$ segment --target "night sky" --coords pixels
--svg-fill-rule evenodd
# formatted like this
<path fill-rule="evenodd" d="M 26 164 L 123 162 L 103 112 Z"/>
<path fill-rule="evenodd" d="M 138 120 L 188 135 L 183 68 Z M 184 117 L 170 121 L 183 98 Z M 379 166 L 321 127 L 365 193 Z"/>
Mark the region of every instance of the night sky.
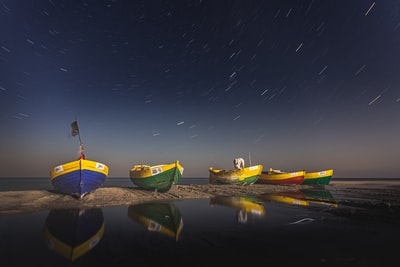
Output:
<path fill-rule="evenodd" d="M 129 169 L 135 164 L 141 163 L 150 165 L 180 161 L 185 169 L 183 177 L 208 177 L 208 167 L 233 169 L 233 158 L 244 157 L 246 164 L 263 164 L 264 169 L 274 168 L 286 171 L 334 169 L 334 177 L 353 178 L 400 178 L 400 1 L 340 0 L 244 1 L 208 0 L 154 1 L 112 0 L 63 1 L 59 0 L 0 0 L 0 152 L 1 177 L 48 177 L 50 168 L 77 158 L 79 139 L 71 136 L 70 122 L 77 118 L 87 158 L 107 164 L 110 169 L 109 177 L 129 177 Z"/>

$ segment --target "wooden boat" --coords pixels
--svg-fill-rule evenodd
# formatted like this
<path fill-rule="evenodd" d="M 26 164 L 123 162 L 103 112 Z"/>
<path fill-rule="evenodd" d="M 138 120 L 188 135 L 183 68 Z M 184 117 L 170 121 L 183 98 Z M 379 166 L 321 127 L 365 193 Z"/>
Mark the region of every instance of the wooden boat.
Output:
<path fill-rule="evenodd" d="M 175 205 L 171 203 L 154 202 L 152 203 L 146 203 L 129 206 L 128 211 L 128 217 L 146 227 L 147 230 L 151 232 L 157 232 L 173 238 L 177 241 L 181 232 L 183 228 L 183 219 L 181 214 L 179 210 Z"/>
<path fill-rule="evenodd" d="M 277 184 L 281 185 L 286 184 L 292 184 L 299 185 L 303 183 L 305 172 L 304 170 L 300 171 L 290 172 L 284 172 L 279 170 L 275 170 L 271 168 L 270 169 L 269 171 L 263 171 L 260 175 L 259 179 L 257 181 L 258 184 Z"/>
<path fill-rule="evenodd" d="M 77 160 L 62 164 L 55 167 L 50 171 L 50 176 L 51 182 L 54 188 L 62 193 L 71 195 L 81 199 L 87 194 L 103 186 L 107 178 L 109 169 L 108 166 L 102 163 L 85 159 L 84 149 L 82 144 L 78 127 L 77 121 L 75 121 L 71 124 L 72 130 L 72 136 L 79 135 L 79 157 Z"/>
<path fill-rule="evenodd" d="M 306 171 L 303 183 L 301 184 L 306 185 L 328 185 L 333 175 L 333 169 L 326 169 L 328 170 L 324 170 L 315 172 L 308 172 Z"/>
<path fill-rule="evenodd" d="M 254 184 L 258 180 L 260 175 L 262 171 L 263 165 L 252 165 L 254 166 L 244 167 L 240 169 L 231 170 L 221 169 L 215 169 L 212 167 L 209 168 L 209 184 L 229 184 L 250 185 Z"/>
<path fill-rule="evenodd" d="M 136 185 L 146 190 L 160 192 L 168 192 L 173 185 L 177 184 L 183 174 L 184 169 L 178 161 L 173 162 L 175 163 L 156 165 L 153 166 L 140 164 L 133 166 L 130 170 L 130 180 Z"/>
<path fill-rule="evenodd" d="M 74 261 L 87 253 L 99 243 L 104 234 L 104 220 L 102 210 L 99 208 L 92 208 L 90 209 L 59 209 L 50 211 L 46 219 L 43 233 L 43 237 L 49 249 L 69 260 Z"/>
<path fill-rule="evenodd" d="M 242 223 L 246 223 L 248 219 L 248 216 L 259 217 L 263 217 L 266 213 L 264 208 L 263 203 L 258 197 L 254 196 L 242 196 L 238 197 L 234 196 L 217 196 L 210 199 L 210 206 L 213 207 L 218 205 L 235 208 L 237 211 L 236 218 L 238 222 Z"/>

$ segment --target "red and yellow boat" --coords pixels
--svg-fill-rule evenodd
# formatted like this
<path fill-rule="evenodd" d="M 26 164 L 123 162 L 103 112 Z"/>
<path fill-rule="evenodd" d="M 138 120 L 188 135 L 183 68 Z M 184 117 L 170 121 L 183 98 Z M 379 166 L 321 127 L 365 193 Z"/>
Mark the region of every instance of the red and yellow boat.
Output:
<path fill-rule="evenodd" d="M 265 171 L 261 172 L 259 178 L 256 182 L 256 183 L 261 184 L 292 184 L 299 185 L 303 183 L 305 175 L 305 171 L 304 170 L 292 172 L 284 172 L 280 170 L 277 170 L 270 168 L 269 171 Z"/>

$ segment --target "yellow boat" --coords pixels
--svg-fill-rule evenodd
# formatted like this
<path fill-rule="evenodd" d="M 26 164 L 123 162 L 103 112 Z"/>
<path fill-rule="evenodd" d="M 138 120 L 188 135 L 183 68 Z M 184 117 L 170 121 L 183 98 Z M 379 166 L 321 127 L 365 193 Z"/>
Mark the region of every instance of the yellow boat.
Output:
<path fill-rule="evenodd" d="M 252 165 L 254 166 L 245 167 L 241 169 L 232 170 L 220 169 L 215 169 L 212 167 L 209 168 L 209 184 L 231 184 L 250 185 L 255 183 L 258 179 L 262 171 L 263 165 Z"/>

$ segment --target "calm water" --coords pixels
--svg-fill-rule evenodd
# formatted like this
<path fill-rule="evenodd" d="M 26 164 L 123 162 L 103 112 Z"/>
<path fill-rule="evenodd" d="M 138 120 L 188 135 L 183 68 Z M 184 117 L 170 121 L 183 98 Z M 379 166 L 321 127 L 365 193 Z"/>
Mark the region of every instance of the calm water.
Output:
<path fill-rule="evenodd" d="M 0 216 L 0 242 L 1 266 L 156 266 L 160 265 L 199 266 L 214 266 L 218 264 L 226 264 L 264 266 L 269 263 L 277 263 L 284 266 L 295 264 L 310 264 L 314 266 L 394 266 L 393 260 L 397 260 L 398 246 L 393 246 L 400 241 L 400 229 L 397 223 L 386 222 L 373 216 L 351 218 L 338 211 L 347 209 L 336 204 L 334 194 L 323 188 L 293 191 L 286 194 L 266 194 L 261 196 L 221 197 L 209 199 L 157 202 L 127 206 L 109 207 L 84 210 L 48 210 L 34 213 Z M 48 179 L 34 178 L 19 178 L 17 184 L 12 184 L 0 179 L 1 190 L 52 189 Z M 127 178 L 113 178 L 108 180 L 106 186 L 133 187 Z M 208 183 L 208 179 L 200 178 L 182 179 L 181 184 L 191 184 Z"/>

